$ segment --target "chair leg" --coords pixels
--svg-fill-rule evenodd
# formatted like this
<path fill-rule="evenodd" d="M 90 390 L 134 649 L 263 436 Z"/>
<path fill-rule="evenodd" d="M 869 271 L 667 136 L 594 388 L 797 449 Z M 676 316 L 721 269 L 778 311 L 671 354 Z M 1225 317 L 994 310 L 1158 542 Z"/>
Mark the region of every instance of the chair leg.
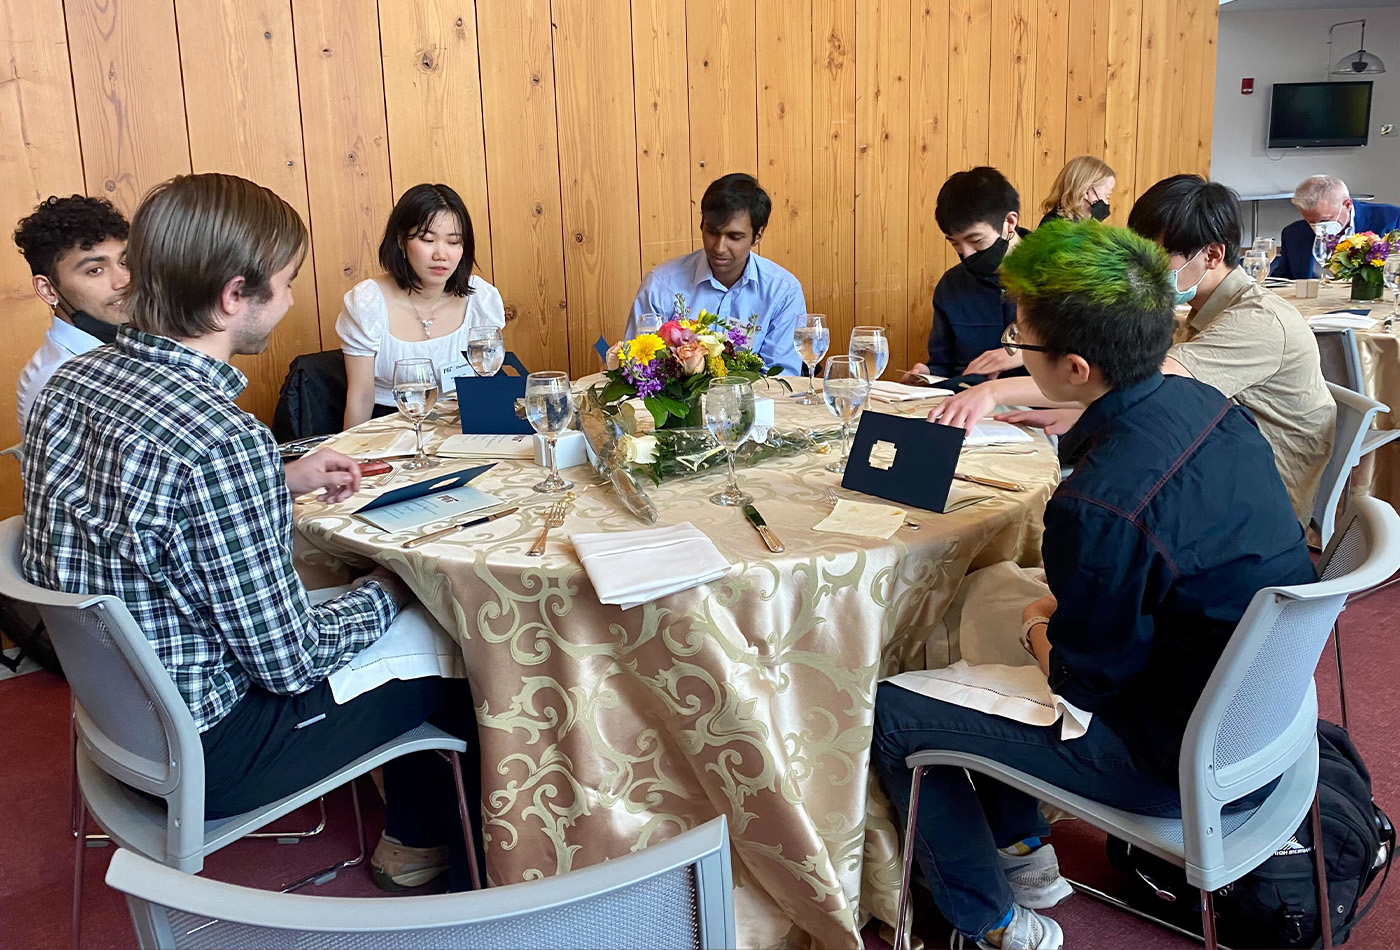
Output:
<path fill-rule="evenodd" d="M 287 893 L 311 884 L 322 885 L 334 879 L 340 871 L 359 865 L 364 861 L 367 853 L 367 847 L 361 808 L 358 795 L 356 780 L 350 780 L 350 788 L 355 818 L 359 850 L 358 855 L 317 871 L 281 888 L 281 892 Z M 322 801 L 322 824 L 325 824 L 325 800 L 323 796 Z"/>
<path fill-rule="evenodd" d="M 907 950 L 912 944 L 912 923 L 906 920 L 909 911 L 913 858 L 913 840 L 919 802 L 923 766 L 915 766 L 912 773 L 910 801 L 903 847 L 903 860 L 901 885 L 898 897 L 895 927 L 895 939 L 894 950 Z"/>
<path fill-rule="evenodd" d="M 1218 944 L 1213 903 L 1213 893 L 1201 888 L 1203 942 L 1207 950 L 1217 950 Z"/>
<path fill-rule="evenodd" d="M 85 804 L 79 794 L 77 801 L 77 817 L 76 822 L 77 832 L 74 836 L 74 872 L 72 918 L 71 925 L 73 950 L 80 950 L 81 914 L 81 906 L 86 847 L 86 842 L 84 833 L 86 826 L 86 811 Z"/>
<path fill-rule="evenodd" d="M 1338 679 L 1341 725 L 1343 729 L 1349 731 L 1349 726 L 1342 655 L 1340 645 L 1340 624 L 1339 620 L 1333 624 L 1332 634 Z"/>
<path fill-rule="evenodd" d="M 1313 841 L 1313 851 L 1322 942 L 1322 946 L 1328 950 L 1333 946 L 1332 931 L 1330 919 L 1330 901 L 1323 844 L 1323 831 L 1321 821 L 1318 795 L 1315 793 L 1311 808 L 1311 818 Z"/>
<path fill-rule="evenodd" d="M 477 859 L 476 847 L 459 754 L 455 752 L 450 752 L 445 754 L 451 764 L 459 813 L 467 855 L 469 876 L 474 890 L 482 890 L 482 878 Z"/>

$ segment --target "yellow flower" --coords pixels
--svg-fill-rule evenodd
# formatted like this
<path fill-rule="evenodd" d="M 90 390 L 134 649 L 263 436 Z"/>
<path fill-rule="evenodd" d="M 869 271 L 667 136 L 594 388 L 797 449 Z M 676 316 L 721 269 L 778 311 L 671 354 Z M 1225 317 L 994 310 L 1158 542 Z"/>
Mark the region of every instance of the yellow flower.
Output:
<path fill-rule="evenodd" d="M 633 360 L 642 365 L 647 365 L 655 359 L 657 353 L 666 347 L 660 336 L 653 334 L 642 334 L 629 341 L 626 345 L 625 358 Z"/>
<path fill-rule="evenodd" d="M 708 361 L 711 374 L 716 377 L 722 377 L 727 376 L 727 368 L 724 363 L 722 356 L 711 356 Z"/>

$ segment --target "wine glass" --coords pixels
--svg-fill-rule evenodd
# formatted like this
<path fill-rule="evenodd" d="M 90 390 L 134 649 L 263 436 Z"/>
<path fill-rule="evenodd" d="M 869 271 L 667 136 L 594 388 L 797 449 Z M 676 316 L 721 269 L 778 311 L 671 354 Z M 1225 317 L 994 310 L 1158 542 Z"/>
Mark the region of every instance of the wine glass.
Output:
<path fill-rule="evenodd" d="M 826 465 L 827 470 L 840 474 L 845 472 L 849 451 L 849 427 L 858 415 L 869 396 L 871 384 L 867 369 L 868 363 L 864 357 L 851 355 L 833 357 L 828 360 L 824 373 L 823 396 L 828 407 L 841 422 L 842 454 L 839 460 Z"/>
<path fill-rule="evenodd" d="M 1385 285 L 1394 295 L 1394 302 L 1392 313 L 1385 319 L 1384 328 L 1387 333 L 1391 330 L 1396 319 L 1400 317 L 1400 250 L 1394 250 L 1386 258 L 1383 265 L 1382 277 Z"/>
<path fill-rule="evenodd" d="M 823 314 L 807 314 L 798 317 L 794 332 L 795 344 L 799 355 L 808 372 L 809 386 L 807 392 L 794 397 L 796 403 L 802 405 L 813 405 L 817 403 L 814 392 L 815 368 L 825 355 L 829 347 L 830 332 Z"/>
<path fill-rule="evenodd" d="M 658 333 L 661 326 L 667 321 L 662 314 L 646 313 L 638 315 L 635 322 L 635 331 L 637 335 Z"/>
<path fill-rule="evenodd" d="M 1277 254 L 1277 242 L 1275 238 L 1262 236 L 1254 239 L 1252 246 L 1253 250 L 1263 251 L 1270 267 L 1271 267 Z"/>
<path fill-rule="evenodd" d="M 889 342 L 884 328 L 879 326 L 857 326 L 852 331 L 849 348 L 849 355 L 865 358 L 867 373 L 867 381 L 872 382 L 881 376 L 888 363 L 889 357 Z"/>
<path fill-rule="evenodd" d="M 422 437 L 422 425 L 428 413 L 436 403 L 439 392 L 439 379 L 432 360 L 424 358 L 396 360 L 393 377 L 393 392 L 399 411 L 413 422 L 417 447 L 416 456 L 401 467 L 405 470 L 417 471 L 437 465 L 437 461 L 425 454 Z"/>
<path fill-rule="evenodd" d="M 1269 268 L 1269 264 L 1265 251 L 1252 249 L 1244 253 L 1243 268 L 1250 277 L 1257 282 L 1262 282 L 1267 275 Z"/>
<path fill-rule="evenodd" d="M 571 385 L 568 375 L 560 371 L 546 371 L 529 374 L 526 381 L 525 395 L 526 417 L 536 432 L 544 437 L 546 445 L 546 462 L 549 470 L 546 478 L 532 487 L 538 493 L 555 494 L 567 491 L 573 487 L 573 483 L 560 477 L 556 464 L 555 447 L 559 435 L 569 427 L 573 413 Z"/>
<path fill-rule="evenodd" d="M 1320 278 L 1323 284 L 1327 283 L 1328 273 L 1324 265 L 1329 257 L 1328 241 L 1326 233 L 1318 226 L 1315 230 L 1315 237 L 1312 248 L 1312 256 L 1318 265 Z"/>
<path fill-rule="evenodd" d="M 739 487 L 734 466 L 735 451 L 749 436 L 755 420 L 755 405 L 752 385 L 748 380 L 736 377 L 719 377 L 711 380 L 706 392 L 702 396 L 702 408 L 705 425 L 715 439 L 726 450 L 728 469 L 728 483 L 725 489 L 711 496 L 710 500 L 713 504 L 729 507 L 748 505 L 754 499 Z"/>
<path fill-rule="evenodd" d="M 466 356 L 473 370 L 478 376 L 487 377 L 494 376 L 502 367 L 504 356 L 504 346 L 501 328 L 492 326 L 472 327 L 468 332 Z"/>

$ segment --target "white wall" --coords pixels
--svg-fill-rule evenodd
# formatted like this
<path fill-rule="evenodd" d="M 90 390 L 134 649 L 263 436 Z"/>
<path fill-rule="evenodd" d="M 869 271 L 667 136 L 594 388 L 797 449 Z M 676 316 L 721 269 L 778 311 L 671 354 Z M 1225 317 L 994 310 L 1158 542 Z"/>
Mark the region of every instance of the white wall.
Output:
<path fill-rule="evenodd" d="M 1291 192 L 1299 181 L 1313 174 L 1330 174 L 1344 179 L 1354 193 L 1374 193 L 1378 200 L 1400 205 L 1400 7 L 1296 11 L 1230 12 L 1228 4 L 1220 11 L 1211 176 L 1246 194 Z M 1270 93 L 1273 82 L 1323 81 L 1328 27 L 1334 23 L 1366 17 L 1366 49 L 1382 59 L 1388 71 L 1370 78 L 1374 83 L 1370 136 L 1367 147 L 1332 149 L 1266 149 Z M 1298 219 L 1297 210 L 1286 200 L 1260 203 L 1259 233 L 1276 236 L 1284 225 Z M 1359 25 L 1337 29 L 1331 52 L 1333 61 L 1359 47 Z M 1241 78 L 1252 77 L 1256 86 L 1253 95 L 1240 94 Z M 1382 124 L 1395 123 L 1397 131 L 1387 136 L 1379 135 Z M 1243 205 L 1246 232 L 1250 227 L 1250 204 Z"/>

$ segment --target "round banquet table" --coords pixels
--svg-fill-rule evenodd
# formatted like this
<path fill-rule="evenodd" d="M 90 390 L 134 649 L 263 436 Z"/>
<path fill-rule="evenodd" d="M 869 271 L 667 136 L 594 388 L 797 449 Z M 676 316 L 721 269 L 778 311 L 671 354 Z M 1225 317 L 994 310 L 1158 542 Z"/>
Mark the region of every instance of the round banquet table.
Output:
<path fill-rule="evenodd" d="M 662 525 L 691 521 L 735 567 L 728 577 L 627 610 L 600 604 L 568 540 L 571 532 L 626 531 L 645 527 L 586 466 L 566 470 L 578 496 L 564 526 L 553 531 L 544 558 L 528 557 L 549 499 L 531 491 L 542 470 L 532 462 L 502 461 L 472 484 L 523 507 L 521 513 L 413 549 L 350 514 L 374 493 L 480 462 L 451 460 L 425 473 L 400 474 L 338 506 L 300 499 L 294 516 L 311 561 L 377 562 L 396 571 L 461 644 L 477 708 L 488 877 L 496 885 L 544 877 L 626 854 L 722 814 L 728 818 L 734 853 L 736 923 L 740 947 L 857 947 L 868 915 L 892 921 L 899 876 L 897 832 L 870 766 L 874 687 L 880 678 L 905 669 L 947 665 L 958 655 L 938 622 L 966 572 L 997 561 L 1039 564 L 1043 509 L 1059 478 L 1059 463 L 1039 434 L 1031 445 L 965 449 L 958 470 L 1022 482 L 1022 493 L 986 488 L 990 499 L 947 515 L 910 508 L 917 530 L 902 528 L 888 540 L 814 531 L 828 512 L 824 489 L 855 499 L 824 466 L 835 455 L 812 451 L 740 470 L 740 480 L 787 550 L 772 555 L 739 511 L 708 503 L 725 476 L 718 473 L 647 487 Z M 834 421 L 822 404 L 804 408 L 773 386 L 778 428 L 829 429 Z M 394 415 L 366 423 L 356 434 L 405 427 L 406 420 Z M 931 404 L 925 400 L 874 407 L 921 417 Z M 430 447 L 457 429 L 454 413 L 431 432 Z"/>

